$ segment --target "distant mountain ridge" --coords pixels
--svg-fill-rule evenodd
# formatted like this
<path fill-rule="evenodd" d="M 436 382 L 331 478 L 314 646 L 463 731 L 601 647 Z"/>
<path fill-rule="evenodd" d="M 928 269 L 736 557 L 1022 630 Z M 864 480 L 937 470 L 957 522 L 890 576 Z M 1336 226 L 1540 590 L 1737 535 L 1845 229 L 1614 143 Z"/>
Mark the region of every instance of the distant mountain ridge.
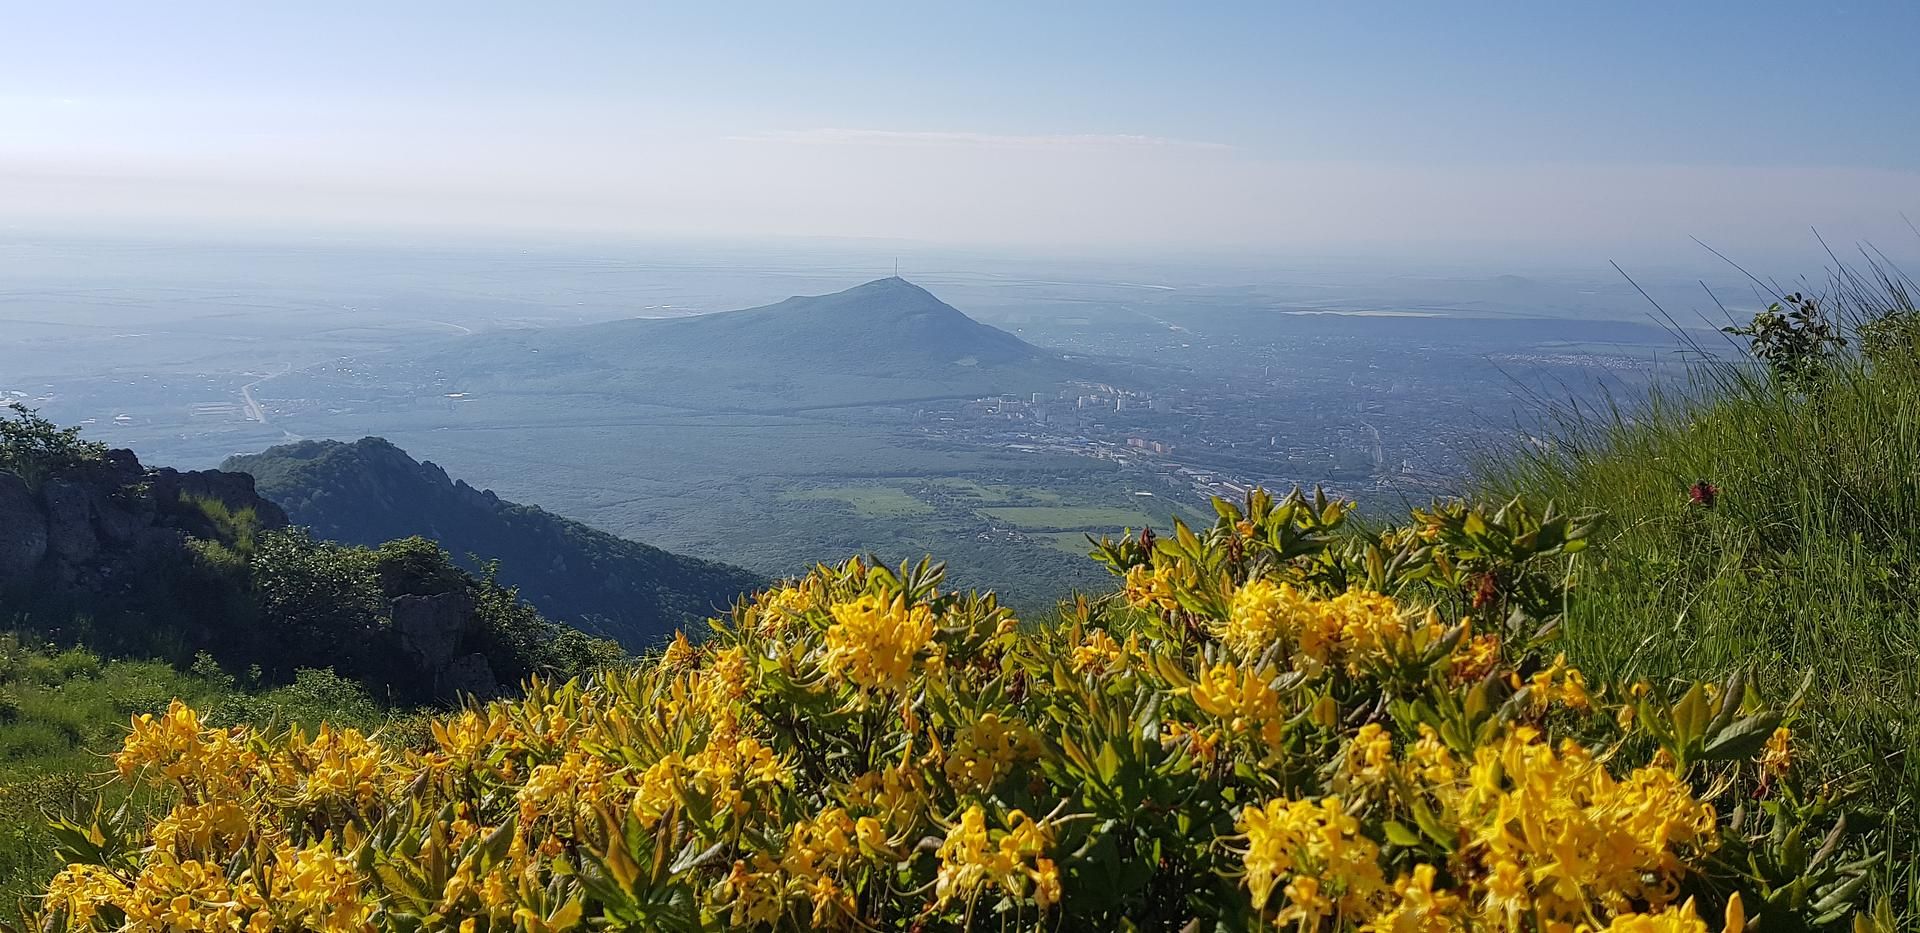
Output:
<path fill-rule="evenodd" d="M 356 360 L 345 366 L 322 367 L 275 382 L 274 390 L 296 396 L 361 400 L 410 392 L 412 398 L 574 396 L 702 411 L 779 411 L 1046 390 L 1095 373 L 1094 367 L 974 320 L 905 278 L 887 277 L 827 295 L 799 296 L 761 307 L 672 318 L 639 318 L 536 330 L 498 331 L 447 339 L 428 349 Z"/>
<path fill-rule="evenodd" d="M 549 617 L 619 641 L 630 650 L 642 650 L 729 607 L 735 597 L 765 582 L 753 573 L 731 565 L 679 555 L 601 531 L 532 506 L 516 504 L 452 478 L 436 464 L 417 461 L 385 439 L 370 437 L 354 442 L 302 441 L 228 459 L 222 468 L 253 475 L 261 494 L 284 508 L 290 519 L 326 539 L 366 545 L 419 534 L 438 542 L 458 560 L 472 566 L 469 555 L 499 563 L 499 578 Z"/>
<path fill-rule="evenodd" d="M 658 324 L 645 334 L 661 347 L 700 341 L 723 341 L 731 348 L 765 358 L 839 362 L 872 372 L 945 364 L 972 367 L 992 367 L 1054 360 L 1058 357 L 1007 332 L 973 320 L 924 289 L 896 276 L 823 296 L 798 296 L 764 307 L 653 322 L 614 322 L 581 329 L 582 337 L 611 336 L 636 324 Z"/>

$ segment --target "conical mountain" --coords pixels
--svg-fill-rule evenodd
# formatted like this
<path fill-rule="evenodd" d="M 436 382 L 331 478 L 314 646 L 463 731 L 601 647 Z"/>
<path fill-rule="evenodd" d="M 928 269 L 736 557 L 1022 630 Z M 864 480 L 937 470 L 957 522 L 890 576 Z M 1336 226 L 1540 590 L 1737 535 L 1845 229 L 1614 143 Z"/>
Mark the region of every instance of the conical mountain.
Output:
<path fill-rule="evenodd" d="M 763 307 L 676 319 L 619 321 L 548 334 L 558 343 L 623 350 L 694 352 L 724 348 L 736 354 L 764 359 L 801 360 L 850 365 L 862 371 L 889 371 L 899 363 L 992 366 L 1049 359 L 1051 355 L 1011 334 L 972 319 L 919 286 L 896 276 L 822 296 L 797 296 Z"/>
<path fill-rule="evenodd" d="M 916 284 L 892 276 L 828 295 L 795 297 L 763 307 L 669 319 L 633 319 L 532 331 L 499 332 L 449 340 L 426 354 L 369 361 L 356 376 L 414 383 L 423 395 L 493 396 L 572 395 L 699 410 L 760 411 L 906 402 L 919 399 L 1044 390 L 1085 374 L 1088 368 L 969 317 Z"/>

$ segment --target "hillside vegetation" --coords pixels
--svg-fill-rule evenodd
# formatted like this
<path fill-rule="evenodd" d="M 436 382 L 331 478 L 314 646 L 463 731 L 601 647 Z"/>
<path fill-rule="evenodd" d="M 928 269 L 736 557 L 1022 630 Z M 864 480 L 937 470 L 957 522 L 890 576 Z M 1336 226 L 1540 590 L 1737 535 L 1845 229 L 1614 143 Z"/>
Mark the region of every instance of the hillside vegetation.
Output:
<path fill-rule="evenodd" d="M 1752 670 L 1782 691 L 1805 683 L 1805 704 L 1795 725 L 1811 742 L 1827 776 L 1856 793 L 1881 819 L 1903 884 L 1913 890 L 1920 793 L 1920 459 L 1920 320 L 1906 279 L 1872 266 L 1840 272 L 1824 301 L 1789 295 L 1737 338 L 1752 342 L 1756 363 L 1702 363 L 1690 388 L 1665 390 L 1631 411 L 1569 416 L 1550 450 L 1523 453 L 1492 465 L 1486 482 L 1492 498 L 1519 492 L 1598 509 L 1608 516 L 1590 554 L 1572 562 L 1564 647 L 1594 674 L 1662 682 L 1737 669 Z"/>
<path fill-rule="evenodd" d="M 452 479 L 435 464 L 418 462 L 382 438 L 364 438 L 356 442 L 304 441 L 226 460 L 221 469 L 252 474 L 261 494 L 284 508 L 292 521 L 326 540 L 369 546 L 416 535 L 435 541 L 466 569 L 479 573 L 493 564 L 498 579 L 551 618 L 618 641 L 634 651 L 657 646 L 681 629 L 698 625 L 765 581 L 740 567 L 678 555 L 609 534 L 532 506 L 519 505 Z"/>
<path fill-rule="evenodd" d="M 0 918 L 9 917 L 62 866 L 48 815 L 90 813 L 97 804 L 111 810 L 124 805 L 137 810 L 164 802 L 125 786 L 102 787 L 106 764 L 123 743 L 130 716 L 163 712 L 176 697 L 193 704 L 221 723 L 247 723 L 267 730 L 298 722 L 313 728 L 324 721 L 368 730 L 385 727 L 393 738 L 402 735 L 406 713 L 379 705 L 361 686 L 325 670 L 300 670 L 286 685 L 272 686 L 252 679 L 235 679 L 205 655 L 186 671 L 161 661 L 107 659 L 82 648 L 55 649 L 22 641 L 17 635 L 0 635 Z"/>
<path fill-rule="evenodd" d="M 396 747 L 349 728 L 269 733 L 211 725 L 186 704 L 138 721 L 114 762 L 120 781 L 174 803 L 162 819 L 82 819 L 63 840 L 67 860 L 32 922 L 51 929 L 565 930 L 872 929 L 1573 929 L 1702 931 L 1754 922 L 1770 930 L 1843 921 L 1865 905 L 1867 860 L 1781 720 L 1746 679 L 1702 685 L 1600 683 L 1538 648 L 1565 599 L 1557 559 L 1582 548 L 1589 523 L 1523 506 L 1416 513 L 1409 527 L 1370 537 L 1344 535 L 1342 504 L 1257 494 L 1204 532 L 1107 542 L 1098 554 L 1125 582 L 1116 592 L 1072 605 L 1057 625 L 1025 629 L 991 597 L 944 591 L 936 567 L 825 567 L 737 608 L 700 647 L 683 640 L 645 663 L 434 720 L 430 742 Z"/>
<path fill-rule="evenodd" d="M 1899 279 L 1844 274 L 1825 302 L 1789 296 L 1739 332 L 1756 361 L 1703 364 L 1695 386 L 1601 418 L 1570 416 L 1550 446 L 1491 466 L 1479 501 L 1434 505 L 1381 529 L 1351 528 L 1348 504 L 1297 494 L 1218 503 L 1211 526 L 1106 540 L 1093 555 L 1119 582 L 1026 625 L 993 597 L 947 590 L 939 566 L 846 562 L 770 587 L 713 622 L 711 636 L 574 680 L 530 679 L 524 696 L 474 704 L 406 731 L 264 726 L 185 701 L 133 720 L 107 793 L 145 802 L 126 813 L 78 810 L 53 828 L 61 864 L 25 918 L 38 929 L 461 930 L 661 929 L 1594 931 L 1907 930 L 1914 921 L 1914 521 L 1920 500 L 1920 322 Z"/>
<path fill-rule="evenodd" d="M 265 684 L 285 683 L 301 668 L 330 668 L 390 702 L 421 703 L 497 693 L 536 673 L 569 676 L 622 656 L 618 648 L 542 617 L 505 584 L 463 571 L 436 543 L 415 537 L 359 548 L 316 540 L 256 493 L 251 479 L 243 474 L 145 469 L 129 451 L 109 451 L 24 410 L 0 411 L 0 615 L 10 627 L 60 645 L 82 644 L 119 656 L 159 658 L 184 666 L 203 651 L 231 673 L 258 669 Z"/>

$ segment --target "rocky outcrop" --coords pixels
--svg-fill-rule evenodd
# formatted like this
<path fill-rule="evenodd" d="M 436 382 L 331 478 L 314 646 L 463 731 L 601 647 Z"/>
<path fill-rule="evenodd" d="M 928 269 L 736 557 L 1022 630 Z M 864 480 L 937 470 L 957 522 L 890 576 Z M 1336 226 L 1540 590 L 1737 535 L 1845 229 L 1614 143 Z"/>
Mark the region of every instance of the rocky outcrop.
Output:
<path fill-rule="evenodd" d="M 178 548 L 186 535 L 211 536 L 204 514 L 187 504 L 189 499 L 216 500 L 236 512 L 251 509 L 263 528 L 286 526 L 285 512 L 256 493 L 252 477 L 245 474 L 210 471 L 181 472 L 170 469 L 145 469 L 131 451 L 111 450 L 99 461 L 42 481 L 37 491 L 13 473 L 0 473 L 0 584 L 33 581 L 49 596 L 80 595 L 102 588 L 122 568 Z"/>
<path fill-rule="evenodd" d="M 100 552 L 101 543 L 95 530 L 93 518 L 93 499 L 86 487 L 77 482 L 56 479 L 45 482 L 39 498 L 44 509 L 49 554 L 58 561 L 75 565 L 92 561 Z"/>
<path fill-rule="evenodd" d="M 218 501 L 234 511 L 253 509 L 263 528 L 286 527 L 289 518 L 279 506 L 259 495 L 253 477 L 246 473 L 214 470 L 181 472 L 170 468 L 159 468 L 145 473 L 144 480 L 157 500 L 172 502 L 187 498 Z"/>
<path fill-rule="evenodd" d="M 483 699 L 501 694 L 501 687 L 486 656 L 480 653 L 471 653 L 455 659 L 437 677 L 436 692 L 441 698 L 449 699 L 470 696 Z"/>
<path fill-rule="evenodd" d="M 39 504 L 22 479 L 10 473 L 0 473 L 0 585 L 33 576 L 48 551 L 47 525 Z"/>
<path fill-rule="evenodd" d="M 470 646 L 477 640 L 479 621 L 475 599 L 464 590 L 430 595 L 406 595 L 395 598 L 391 604 L 391 620 L 404 648 L 422 670 L 432 675 L 434 696 L 445 700 L 468 694 L 484 698 L 498 694 L 500 686 L 485 656 L 471 651 Z"/>

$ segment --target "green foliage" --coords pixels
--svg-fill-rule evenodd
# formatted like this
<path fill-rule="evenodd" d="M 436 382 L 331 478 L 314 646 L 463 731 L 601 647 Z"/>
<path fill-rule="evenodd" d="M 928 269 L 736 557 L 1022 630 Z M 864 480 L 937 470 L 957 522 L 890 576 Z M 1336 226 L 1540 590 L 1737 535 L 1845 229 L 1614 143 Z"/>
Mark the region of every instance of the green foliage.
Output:
<path fill-rule="evenodd" d="M 301 670 L 289 686 L 251 693 L 239 691 L 234 680 L 206 655 L 185 674 L 161 662 L 105 659 L 82 648 L 51 648 L 14 633 L 0 633 L 0 921 L 11 915 L 20 899 L 40 889 L 59 865 L 47 827 L 48 813 L 89 813 L 98 802 L 110 808 L 126 803 L 140 811 L 150 802 L 144 795 L 124 796 L 124 789 L 105 784 L 102 773 L 110 768 L 106 756 L 119 749 L 130 716 L 163 712 L 176 696 L 206 709 L 214 722 L 272 727 L 298 722 L 312 727 L 324 721 L 368 729 L 408 722 L 376 704 L 359 685 L 325 670 Z"/>
<path fill-rule="evenodd" d="M 1568 655 L 1600 677 L 1641 677 L 1657 683 L 1754 669 L 1778 685 L 1810 680 L 1796 728 L 1806 734 L 1824 776 L 1859 796 L 1864 812 L 1856 817 L 1902 865 L 1917 860 L 1915 800 L 1920 800 L 1920 674 L 1913 662 L 1920 621 L 1920 463 L 1920 370 L 1908 330 L 1913 312 L 1899 279 L 1862 277 L 1843 269 L 1828 300 L 1863 348 L 1859 355 L 1839 352 L 1839 335 L 1808 313 L 1776 323 L 1768 372 L 1730 364 L 1702 364 L 1689 388 L 1661 390 L 1629 413 L 1566 419 L 1549 450 L 1525 449 L 1487 466 L 1483 490 L 1492 499 L 1524 492 L 1605 512 L 1589 551 L 1563 565 L 1572 580 L 1563 626 Z M 1920 918 L 1920 889 L 1898 871 L 1889 880 L 1910 917 Z"/>
<path fill-rule="evenodd" d="M 349 671 L 365 666 L 384 626 L 386 606 L 372 552 L 316 541 L 302 529 L 275 531 L 262 538 L 249 566 L 261 627 L 287 652 L 282 657 L 262 659 L 283 668 L 300 665 L 312 659 L 331 658 Z"/>
<path fill-rule="evenodd" d="M 209 498 L 185 496 L 151 504 L 157 523 L 187 536 L 178 547 L 162 536 L 101 556 L 99 574 L 110 586 L 8 588 L 0 607 L 17 625 L 59 642 L 80 643 L 117 655 L 159 658 L 182 666 L 203 661 L 232 670 L 259 668 L 267 685 L 288 683 L 303 668 L 330 668 L 386 698 L 409 703 L 452 699 L 437 676 L 457 659 L 479 653 L 501 683 L 510 685 L 530 675 L 569 676 L 598 667 L 619 654 L 618 649 L 547 620 L 491 575 L 482 581 L 463 570 L 435 543 L 416 536 L 370 548 L 320 541 L 303 529 L 264 529 L 258 512 Z M 445 607 L 459 630 L 427 636 L 435 642 L 431 657 L 412 644 L 391 623 L 396 598 L 463 594 Z M 92 473 L 84 479 L 102 493 L 124 497 L 152 496 L 146 485 L 116 486 L 113 476 Z M 17 421 L 37 437 L 72 439 L 72 434 L 25 415 Z M 483 673 L 455 682 L 478 690 L 487 682 Z M 58 442 L 46 439 L 38 448 L 57 448 Z"/>
<path fill-rule="evenodd" d="M 396 594 L 392 570 L 435 592 L 449 590 L 456 567 L 479 575 L 491 561 L 498 576 L 548 616 L 617 639 L 635 651 L 655 646 L 678 628 L 694 626 L 763 580 L 737 567 L 678 555 L 608 534 L 536 508 L 508 502 L 449 479 L 437 466 L 417 462 L 385 440 L 366 438 L 354 443 L 305 441 L 230 460 L 223 467 L 253 474 L 261 493 L 287 509 L 292 519 L 328 541 L 379 547 L 383 554 L 383 587 Z M 429 552 L 441 548 L 453 554 L 452 566 Z M 410 539 L 417 543 L 405 546 L 389 543 Z"/>
<path fill-rule="evenodd" d="M 17 402 L 0 403 L 0 472 L 10 472 L 20 476 L 30 487 L 36 489 L 48 479 L 57 477 L 103 459 L 107 449 L 103 443 L 81 440 L 79 427 L 61 428 Z"/>
<path fill-rule="evenodd" d="M 382 592 L 390 596 L 413 595 L 435 595 L 461 589 L 468 585 L 468 577 L 452 561 L 448 553 L 434 542 L 418 535 L 382 543 L 373 552 L 374 569 Z"/>
<path fill-rule="evenodd" d="M 518 590 L 500 583 L 497 566 L 489 563 L 473 586 L 479 615 L 485 627 L 482 653 L 507 662 L 497 673 L 510 684 L 534 675 L 564 679 L 597 670 L 622 661 L 627 655 L 616 642 L 587 635 L 572 627 L 556 624 L 542 618 L 533 606 L 520 598 Z"/>
<path fill-rule="evenodd" d="M 257 536 L 262 532 L 262 524 L 256 510 L 251 507 L 235 509 L 220 499 L 182 495 L 182 505 L 197 512 L 212 530 L 214 535 L 212 541 L 243 557 L 251 555 L 254 550 Z"/>
<path fill-rule="evenodd" d="M 1757 314 L 1748 325 L 1722 328 L 1725 333 L 1748 338 L 1751 354 L 1770 368 L 1775 378 L 1785 384 L 1800 387 L 1817 376 L 1847 344 L 1838 326 L 1822 308 L 1818 299 L 1794 292 Z"/>

